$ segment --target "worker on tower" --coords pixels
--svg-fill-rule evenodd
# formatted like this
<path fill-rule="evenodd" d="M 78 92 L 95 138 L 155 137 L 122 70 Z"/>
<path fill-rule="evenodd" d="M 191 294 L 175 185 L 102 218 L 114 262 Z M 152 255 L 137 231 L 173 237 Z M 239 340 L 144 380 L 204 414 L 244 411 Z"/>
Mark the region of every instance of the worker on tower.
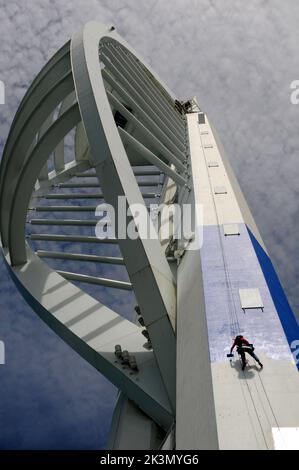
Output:
<path fill-rule="evenodd" d="M 238 354 L 240 354 L 242 362 L 242 370 L 244 370 L 246 366 L 246 360 L 245 353 L 247 353 L 252 357 L 254 358 L 261 368 L 263 368 L 263 364 L 261 363 L 259 359 L 254 352 L 254 348 L 243 335 L 237 335 L 234 340 L 230 353 L 232 354 L 234 348 L 237 346 L 237 350 Z"/>

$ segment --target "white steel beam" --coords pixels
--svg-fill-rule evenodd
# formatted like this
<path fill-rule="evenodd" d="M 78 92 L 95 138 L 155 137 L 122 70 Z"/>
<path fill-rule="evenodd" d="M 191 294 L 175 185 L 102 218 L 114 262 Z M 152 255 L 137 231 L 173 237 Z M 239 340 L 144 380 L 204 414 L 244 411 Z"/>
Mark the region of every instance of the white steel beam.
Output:
<path fill-rule="evenodd" d="M 20 173 L 19 177 L 16 181 L 16 186 L 12 201 L 8 227 L 9 231 L 9 235 L 8 239 L 11 261 L 12 265 L 18 265 L 26 262 L 25 235 L 25 223 L 27 210 L 29 203 L 32 190 L 41 168 L 47 160 L 52 151 L 63 138 L 81 119 L 77 103 L 56 120 L 33 149 Z"/>
<path fill-rule="evenodd" d="M 112 205 L 118 214 L 118 196 L 125 196 L 127 205 L 138 204 L 144 204 L 140 191 L 118 132 L 110 106 L 100 71 L 98 48 L 102 37 L 113 37 L 118 40 L 116 32 L 109 32 L 97 22 L 90 22 L 78 33 L 72 39 L 71 50 L 72 64 L 77 97 L 89 142 L 93 161 L 106 201 Z M 150 337 L 153 348 L 171 404 L 175 408 L 175 336 L 174 332 L 176 303 L 175 282 L 169 266 L 158 239 L 140 239 L 132 240 L 128 238 L 119 239 L 119 245 L 126 263 L 127 270 Z"/>
<path fill-rule="evenodd" d="M 86 283 L 99 285 L 124 290 L 132 290 L 132 284 L 128 282 L 121 281 L 103 278 L 92 276 L 65 271 L 57 270 L 56 272 L 66 279 L 74 281 Z"/>
<path fill-rule="evenodd" d="M 32 113 L 33 104 L 40 103 L 44 95 L 57 83 L 58 77 L 64 76 L 70 69 L 70 41 L 68 41 L 48 62 L 34 80 L 22 100 L 11 126 L 9 137 L 6 142 L 1 161 L 0 186 L 2 188 L 2 183 L 6 169 L 6 165 L 9 160 L 9 156 L 15 144 L 17 138 L 20 133 L 24 131 L 26 124 Z"/>
<path fill-rule="evenodd" d="M 34 208 L 29 208 L 29 210 L 34 210 L 38 212 L 95 212 L 97 208 L 97 206 L 83 205 L 54 205 L 56 206 L 51 205 L 48 205 L 44 206 L 37 206 Z M 105 209 L 103 204 L 101 204 L 101 208 L 104 212 Z"/>
<path fill-rule="evenodd" d="M 31 240 L 42 241 L 55 241 L 68 242 L 89 243 L 112 244 L 116 244 L 118 243 L 117 239 L 112 238 L 102 239 L 98 238 L 94 236 L 64 235 L 54 234 L 32 234 L 27 237 Z"/>
<path fill-rule="evenodd" d="M 41 196 L 47 199 L 60 199 L 64 200 L 71 199 L 103 199 L 104 196 L 102 192 L 96 193 L 91 193 L 85 192 L 87 193 L 50 193 L 44 196 Z M 160 196 L 155 193 L 142 193 L 142 197 L 147 198 L 155 198 Z"/>
<path fill-rule="evenodd" d="M 105 55 L 101 54 L 100 58 L 109 69 L 119 76 L 122 84 L 125 78 L 139 94 L 145 100 L 150 101 L 155 111 L 159 116 L 162 120 L 166 121 L 168 127 L 175 135 L 180 134 L 183 139 L 183 130 L 178 128 L 174 124 L 170 119 L 170 113 L 166 113 L 161 106 L 161 104 L 154 98 L 156 97 L 151 97 L 145 92 L 143 84 L 136 82 L 132 76 L 127 72 L 124 69 L 116 58 L 112 61 L 107 57 Z M 107 53 L 106 49 L 104 52 Z M 116 67 L 113 65 L 116 64 Z M 115 68 L 117 71 L 116 73 Z"/>
<path fill-rule="evenodd" d="M 167 132 L 167 125 L 160 119 L 155 116 L 152 110 L 152 106 L 146 105 L 148 109 L 144 109 L 136 103 L 136 102 L 114 79 L 105 69 L 101 72 L 103 76 L 113 88 L 124 100 L 134 111 L 135 114 L 137 114 L 140 120 L 157 138 L 161 140 L 164 144 L 176 157 L 182 161 L 185 161 L 184 147 L 181 141 L 176 137 L 174 140 L 169 137 L 169 132 Z M 176 142 L 178 139 L 179 145 Z"/>
<path fill-rule="evenodd" d="M 96 219 L 92 220 L 85 219 L 87 220 L 81 219 L 55 219 L 45 218 L 47 219 L 37 218 L 39 219 L 34 219 L 28 220 L 28 223 L 34 225 L 47 225 L 68 226 L 95 226 L 100 222 Z"/>
<path fill-rule="evenodd" d="M 2 242 L 6 247 L 8 243 L 8 236 L 9 222 L 11 210 L 11 206 L 16 190 L 16 184 L 19 175 L 22 170 L 28 150 L 40 126 L 40 123 L 44 121 L 60 102 L 66 94 L 70 93 L 74 87 L 72 74 L 68 71 L 61 79 L 58 75 L 56 84 L 47 92 L 45 96 L 42 96 L 40 102 L 30 102 L 30 116 L 24 125 L 21 133 L 15 136 L 13 148 L 13 158 L 10 158 L 11 155 L 6 156 L 8 160 L 5 166 L 5 178 L 0 189 L 0 199 L 2 207 L 0 212 L 1 230 Z M 37 178 L 36 177 L 31 189 L 31 191 Z M 45 163 L 46 159 L 42 162 Z"/>
<path fill-rule="evenodd" d="M 122 128 L 118 127 L 119 132 L 122 140 L 141 155 L 148 161 L 159 168 L 181 187 L 187 184 L 187 180 L 180 175 L 175 171 L 173 170 L 160 159 L 155 155 L 141 143 Z"/>
<path fill-rule="evenodd" d="M 60 172 L 64 169 L 65 165 L 65 143 L 63 139 L 57 146 L 54 151 L 54 168 L 56 172 Z M 59 110 L 58 117 L 60 117 L 69 107 L 73 105 L 76 100 L 76 96 L 74 91 L 72 91 L 62 102 Z"/>
<path fill-rule="evenodd" d="M 63 340 L 109 380 L 161 426 L 166 430 L 170 427 L 174 419 L 153 351 L 144 348 L 144 338 L 139 327 L 125 319 L 84 292 L 51 269 L 36 256 L 31 250 L 27 249 L 27 261 L 25 265 L 13 268 L 10 266 L 8 250 L 4 249 L 5 261 L 15 284 L 26 297 L 28 303 L 36 312 Z M 115 354 L 115 345 L 121 345 L 122 349 L 135 356 L 139 371 L 132 371 L 129 366 L 124 366 Z"/>
<path fill-rule="evenodd" d="M 110 48 L 111 46 L 114 51 L 117 50 L 124 52 L 126 58 L 125 63 L 131 64 L 131 66 L 136 73 L 142 83 L 145 84 L 146 88 L 152 92 L 156 97 L 161 106 L 161 101 L 165 107 L 167 112 L 170 113 L 172 118 L 175 122 L 177 126 L 181 129 L 184 125 L 182 116 L 178 113 L 174 105 L 173 99 L 171 99 L 172 102 L 169 101 L 170 97 L 168 96 L 166 99 L 165 92 L 165 88 L 163 89 L 160 82 L 148 71 L 140 61 L 135 58 L 129 51 L 125 50 L 118 44 L 112 42 Z M 123 55 L 118 54 L 122 59 Z"/>
<path fill-rule="evenodd" d="M 37 250 L 36 253 L 40 258 L 46 258 L 65 259 L 81 261 L 88 262 L 94 262 L 107 264 L 124 265 L 124 261 L 123 258 L 117 257 L 102 256 L 94 255 L 89 255 L 77 253 L 60 252 L 54 251 L 41 250 Z"/>
<path fill-rule="evenodd" d="M 181 159 L 180 161 L 173 153 L 169 151 L 167 147 L 148 130 L 128 109 L 111 93 L 107 90 L 107 95 L 111 104 L 124 116 L 125 116 L 127 120 L 133 124 L 136 129 L 141 133 L 146 142 L 153 146 L 155 150 L 162 154 L 165 159 L 173 163 L 178 170 L 185 171 L 186 169 Z"/>
<path fill-rule="evenodd" d="M 60 183 L 56 185 L 54 185 L 54 187 L 65 188 L 97 188 L 99 187 L 99 183 L 84 183 L 69 182 L 65 183 Z M 145 186 L 155 186 L 160 184 L 158 180 L 154 181 L 155 180 L 152 180 L 148 181 L 138 181 L 138 186 L 142 187 Z"/>
<path fill-rule="evenodd" d="M 105 47 L 100 51 L 105 53 L 112 62 L 117 64 L 117 69 L 121 71 L 124 77 L 134 84 L 143 96 L 147 98 L 150 102 L 155 103 L 164 115 L 164 120 L 167 120 L 168 125 L 172 127 L 176 135 L 183 137 L 184 131 L 184 125 L 180 117 L 177 116 L 177 112 L 174 106 L 169 105 L 164 99 L 163 95 L 159 92 L 156 91 L 148 79 L 147 73 L 142 69 L 141 73 L 137 72 L 136 75 L 136 67 L 134 59 L 129 54 L 125 54 L 122 47 L 118 45 L 118 48 L 114 47 L 112 43 L 108 44 L 103 41 Z"/>

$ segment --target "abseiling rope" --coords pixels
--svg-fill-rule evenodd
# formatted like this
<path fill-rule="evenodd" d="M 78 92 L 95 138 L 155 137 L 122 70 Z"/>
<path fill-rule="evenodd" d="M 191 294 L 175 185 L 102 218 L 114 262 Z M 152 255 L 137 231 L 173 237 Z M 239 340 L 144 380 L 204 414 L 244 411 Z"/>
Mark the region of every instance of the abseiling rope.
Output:
<path fill-rule="evenodd" d="M 213 191 L 210 174 L 208 168 L 206 156 L 200 132 L 199 130 L 200 139 L 201 143 L 207 171 L 210 189 L 212 197 L 215 214 L 217 222 L 217 226 L 218 234 L 222 257 L 225 274 L 228 296 L 228 307 L 229 319 L 231 334 L 234 338 L 240 331 L 240 327 L 238 319 L 234 297 L 232 290 L 230 277 L 226 260 L 224 248 L 222 239 L 220 226 L 220 222 L 214 196 Z"/>

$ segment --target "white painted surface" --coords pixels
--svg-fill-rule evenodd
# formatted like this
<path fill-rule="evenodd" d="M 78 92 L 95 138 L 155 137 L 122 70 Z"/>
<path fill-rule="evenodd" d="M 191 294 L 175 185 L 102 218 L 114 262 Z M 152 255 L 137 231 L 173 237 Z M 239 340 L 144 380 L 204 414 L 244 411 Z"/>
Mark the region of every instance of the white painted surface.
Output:
<path fill-rule="evenodd" d="M 224 224 L 223 227 L 223 231 L 225 236 L 235 235 L 239 235 L 240 234 L 239 225 L 237 224 Z"/>
<path fill-rule="evenodd" d="M 274 450 L 299 450 L 299 427 L 295 427 L 293 428 L 272 428 L 273 439 L 274 443 Z"/>
<path fill-rule="evenodd" d="M 298 402 L 299 398 L 299 383 L 298 372 L 291 362 L 272 360 L 265 355 L 258 353 L 264 365 L 264 369 L 260 372 L 253 359 L 248 356 L 248 365 L 243 373 L 238 355 L 231 361 L 212 364 L 215 403 L 217 414 L 217 427 L 219 438 L 219 448 L 225 450 L 269 450 L 274 449 L 274 444 L 272 432 L 272 428 L 297 427 L 299 420 Z"/>
<path fill-rule="evenodd" d="M 264 365 L 262 372 L 252 358 L 248 356 L 248 365 L 243 373 L 238 355 L 230 362 L 226 357 L 230 343 L 216 361 L 211 364 L 212 372 L 212 388 L 210 392 L 201 390 L 204 394 L 213 393 L 216 418 L 218 440 L 220 449 L 274 449 L 272 427 L 298 427 L 299 419 L 299 375 L 289 352 L 281 358 L 273 353 L 275 345 L 265 336 L 265 347 L 262 347 L 263 330 L 258 337 L 260 346 L 256 352 Z M 204 226 L 214 225 L 217 233 L 217 226 L 235 224 L 244 227 L 243 215 L 257 239 L 261 240 L 253 219 L 227 161 L 223 162 L 222 155 L 219 151 L 219 141 L 213 149 L 203 149 L 205 143 L 216 141 L 206 118 L 206 125 L 198 124 L 196 116 L 188 115 L 190 149 L 196 157 L 196 166 L 194 174 L 194 189 L 198 202 L 204 205 Z M 185 400 L 185 407 L 191 426 L 185 425 L 186 442 L 193 437 L 188 434 L 195 420 L 191 414 L 204 417 L 203 421 L 210 424 L 211 420 L 200 407 L 201 395 L 199 391 L 202 386 L 201 379 L 209 376 L 207 365 L 199 364 L 202 353 L 206 354 L 205 343 L 195 314 L 190 315 L 189 297 L 194 288 L 191 278 L 187 281 L 187 270 L 181 278 L 178 274 L 179 303 L 181 289 L 188 289 L 186 283 L 190 282 L 188 296 L 185 294 L 185 315 L 183 329 L 190 323 L 190 340 L 196 330 L 198 345 L 186 340 L 181 347 L 185 355 L 180 358 L 178 348 L 178 363 L 184 359 L 187 370 L 187 355 L 192 368 L 192 375 L 184 369 L 184 393 L 189 396 L 189 403 Z M 278 318 L 273 305 L 271 312 L 268 300 L 266 313 L 274 326 L 273 341 L 277 330 L 279 337 L 283 334 L 277 326 Z M 200 291 L 197 309 L 203 322 L 200 326 L 204 331 L 205 308 L 199 299 L 204 294 Z M 219 227 L 221 238 L 226 246 L 242 237 L 224 237 L 224 227 Z M 215 275 L 210 271 L 206 273 L 211 291 L 215 297 Z M 225 272 L 224 266 L 216 255 L 212 253 L 212 265 Z M 226 186 L 227 195 L 213 195 L 216 186 Z M 214 329 L 220 336 L 223 324 L 220 319 L 218 326 L 216 321 Z M 255 305 L 262 306 L 263 302 L 255 298 L 253 303 L 243 304 L 247 307 Z M 219 161 L 219 167 L 209 168 L 208 161 Z M 240 257 L 240 269 L 246 266 L 246 257 Z M 181 328 L 179 305 L 178 310 L 178 336 Z M 205 440 L 200 434 L 201 429 L 198 423 L 197 438 Z M 181 424 L 179 412 L 177 408 L 177 427 Z M 178 400 L 182 399 L 183 393 L 178 387 Z M 188 379 L 197 391 L 189 390 Z M 178 347 L 183 340 L 182 334 L 178 339 Z M 180 266 L 187 262 L 185 255 Z M 256 259 L 256 269 L 261 269 Z M 238 304 L 238 289 L 236 289 L 236 299 Z M 250 311 L 246 317 L 250 323 Z M 207 128 L 209 134 L 202 134 Z M 210 231 L 208 235 L 213 234 L 213 226 Z M 218 299 L 220 308 L 222 299 Z M 243 315 L 240 303 L 238 307 Z M 204 295 L 210 295 L 206 290 Z"/>
<path fill-rule="evenodd" d="M 214 193 L 217 195 L 218 194 L 227 194 L 227 190 L 225 186 L 216 186 L 214 189 Z"/>
<path fill-rule="evenodd" d="M 186 252 L 178 268 L 177 276 L 178 286 L 177 337 L 177 398 L 176 421 L 176 450 L 193 450 L 218 449 L 218 440 L 212 378 L 207 327 L 205 313 L 204 299 L 200 259 L 200 250 Z"/>
<path fill-rule="evenodd" d="M 218 440 L 209 347 L 201 267 L 200 249 L 192 251 L 186 251 L 178 267 L 177 274 L 177 395 L 176 418 L 176 450 L 193 449 L 218 449 Z M 199 136 L 199 127 L 196 113 L 187 116 L 189 122 L 193 122 L 188 126 L 190 146 L 190 161 L 192 173 L 192 180 L 194 191 L 190 192 L 188 201 L 192 204 L 205 203 L 204 212 L 204 217 L 211 217 L 210 222 L 215 221 L 214 217 L 212 196 L 208 182 L 207 169 L 202 148 L 198 141 Z"/>
<path fill-rule="evenodd" d="M 261 298 L 260 292 L 258 288 L 248 288 L 244 289 L 239 289 L 240 300 L 242 309 L 262 308 L 264 307 L 263 302 Z"/>
<path fill-rule="evenodd" d="M 196 172 L 193 176 L 194 190 L 197 195 L 199 204 L 203 204 L 203 221 L 204 225 L 215 225 L 227 223 L 244 223 L 243 218 L 229 177 L 223 164 L 220 152 L 207 117 L 204 124 L 199 124 L 196 113 L 188 114 L 189 136 L 189 143 L 195 158 L 197 167 Z M 226 193 L 222 198 L 222 194 L 214 195 L 214 188 L 224 188 L 226 189 Z M 219 166 L 210 166 L 210 162 L 217 162 Z"/>
<path fill-rule="evenodd" d="M 107 447 L 110 450 L 134 450 L 157 449 L 161 446 L 164 434 L 151 418 L 146 415 L 130 400 L 123 394 L 120 394 L 113 415 Z"/>

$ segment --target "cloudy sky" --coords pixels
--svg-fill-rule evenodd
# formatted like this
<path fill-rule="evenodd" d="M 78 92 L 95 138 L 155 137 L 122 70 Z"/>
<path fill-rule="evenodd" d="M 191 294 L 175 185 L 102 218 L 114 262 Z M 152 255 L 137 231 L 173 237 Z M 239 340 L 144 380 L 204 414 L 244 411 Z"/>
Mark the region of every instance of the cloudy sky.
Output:
<path fill-rule="evenodd" d="M 219 133 L 297 317 L 299 317 L 299 232 L 298 228 L 299 164 L 299 106 L 290 103 L 290 83 L 299 78 L 298 30 L 299 18 L 299 3 L 295 0 L 224 0 L 97 0 L 26 0 L 8 1 L 0 0 L 0 79 L 6 84 L 6 104 L 0 107 L 0 140 L 1 152 L 15 111 L 29 84 L 52 54 L 79 28 L 87 21 L 93 19 L 115 25 L 118 31 L 145 59 L 180 99 L 195 95 Z M 104 445 L 116 392 L 111 385 L 67 347 L 35 316 L 12 285 L 1 263 L 0 298 L 0 339 L 6 343 L 7 365 L 0 366 L 1 386 L 0 417 L 0 448 L 100 448 Z"/>

